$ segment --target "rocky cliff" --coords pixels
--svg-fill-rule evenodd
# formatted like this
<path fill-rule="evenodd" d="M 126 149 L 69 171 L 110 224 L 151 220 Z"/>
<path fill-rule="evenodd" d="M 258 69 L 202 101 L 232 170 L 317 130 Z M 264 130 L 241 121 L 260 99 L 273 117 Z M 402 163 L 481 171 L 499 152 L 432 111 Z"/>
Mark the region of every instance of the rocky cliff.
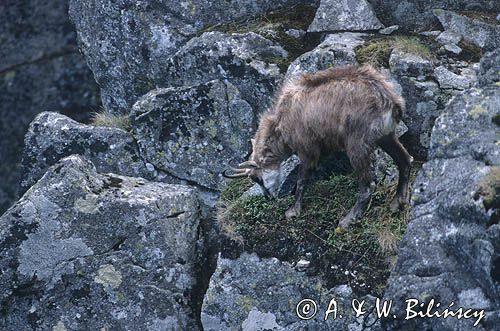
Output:
<path fill-rule="evenodd" d="M 311 1 L 291 0 L 265 1 L 146 1 L 70 0 L 68 14 L 77 31 L 78 45 L 100 88 L 104 110 L 90 123 L 82 123 L 81 110 L 97 102 L 94 86 L 84 65 L 80 77 L 73 70 L 79 60 L 72 33 L 52 20 L 54 28 L 33 35 L 31 24 L 21 27 L 9 22 L 32 21 L 49 8 L 44 5 L 4 5 L 7 49 L 3 50 L 7 64 L 0 72 L 4 76 L 6 107 L 33 109 L 25 135 L 20 186 L 23 196 L 0 217 L 0 328 L 7 330 L 494 330 L 500 323 L 500 235 L 499 220 L 500 8 L 496 1 Z M 299 160 L 287 159 L 277 201 L 267 201 L 249 180 L 227 182 L 220 173 L 230 163 L 245 159 L 260 114 L 268 108 L 283 79 L 339 65 L 368 63 L 377 67 L 394 83 L 408 107 L 397 134 L 416 160 L 412 170 L 412 203 L 407 209 L 393 213 L 387 205 L 395 191 L 398 171 L 386 153 L 377 150 L 374 163 L 378 184 L 369 209 L 359 224 L 344 231 L 334 231 L 338 221 L 354 204 L 357 183 L 344 154 L 335 154 L 323 161 L 314 174 L 315 182 L 305 193 L 304 214 L 293 221 L 285 220 L 284 210 L 288 207 Z M 432 317 L 406 319 L 405 299 L 418 299 L 422 309 L 432 301 L 484 312 L 480 320 Z M 375 306 L 380 299 L 394 302 L 390 315 L 379 318 Z M 353 300 L 365 301 L 366 313 L 356 315 L 351 307 Z M 51 82 L 44 72 L 71 78 Z M 67 100 L 54 92 L 70 89 Z M 4 116 L 6 128 L 15 122 Z M 70 108 L 80 116 L 67 117 Z M 332 298 L 338 308 L 333 315 Z M 6 168 L 4 174 L 17 174 Z"/>

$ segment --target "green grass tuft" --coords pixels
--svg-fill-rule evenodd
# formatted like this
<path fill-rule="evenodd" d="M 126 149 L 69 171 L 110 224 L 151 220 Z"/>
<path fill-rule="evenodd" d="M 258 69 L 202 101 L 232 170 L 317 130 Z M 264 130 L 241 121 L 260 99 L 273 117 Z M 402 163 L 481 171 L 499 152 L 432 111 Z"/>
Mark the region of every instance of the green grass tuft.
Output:
<path fill-rule="evenodd" d="M 91 122 L 90 124 L 94 126 L 111 127 L 118 128 L 127 131 L 131 130 L 131 123 L 130 118 L 126 115 L 116 115 L 108 113 L 94 113 L 92 116 Z"/>
<path fill-rule="evenodd" d="M 393 214 L 389 209 L 389 204 L 395 193 L 396 185 L 385 187 L 379 185 L 372 198 L 371 205 L 360 222 L 343 231 L 335 231 L 339 220 L 346 215 L 355 202 L 358 184 L 353 174 L 337 175 L 315 182 L 305 193 L 301 216 L 291 221 L 287 220 L 284 215 L 286 210 L 292 203 L 293 197 L 289 196 L 274 200 L 268 200 L 261 196 L 241 198 L 238 192 L 247 184 L 236 187 L 232 183 L 222 193 L 222 203 L 219 209 L 218 218 L 223 232 L 232 243 L 236 242 L 243 250 L 257 252 L 261 257 L 272 256 L 293 262 L 303 257 L 308 253 L 312 253 L 311 260 L 330 286 L 348 283 L 359 293 L 371 293 L 375 295 L 381 295 L 390 271 L 391 262 L 395 259 L 398 244 L 404 233 L 409 216 L 408 210 Z M 412 182 L 419 167 L 417 164 L 412 171 Z"/>

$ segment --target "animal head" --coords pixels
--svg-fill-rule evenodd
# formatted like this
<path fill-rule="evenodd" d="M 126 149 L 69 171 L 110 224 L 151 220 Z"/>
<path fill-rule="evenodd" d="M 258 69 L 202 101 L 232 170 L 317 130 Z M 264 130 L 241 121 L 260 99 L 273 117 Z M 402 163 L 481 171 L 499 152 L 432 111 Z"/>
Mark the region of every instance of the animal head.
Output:
<path fill-rule="evenodd" d="M 252 145 L 252 151 L 248 160 L 238 165 L 239 168 L 231 167 L 223 172 L 223 176 L 227 178 L 237 178 L 248 177 L 260 186 L 265 196 L 269 198 L 277 196 L 279 189 L 279 185 L 281 181 L 281 169 L 280 165 L 281 161 L 277 156 L 272 153 L 272 146 L 268 145 L 273 143 L 272 139 L 267 139 L 264 141 L 253 139 L 251 139 Z M 228 174 L 229 169 L 233 174 Z M 260 137 L 257 134 L 257 139 Z"/>

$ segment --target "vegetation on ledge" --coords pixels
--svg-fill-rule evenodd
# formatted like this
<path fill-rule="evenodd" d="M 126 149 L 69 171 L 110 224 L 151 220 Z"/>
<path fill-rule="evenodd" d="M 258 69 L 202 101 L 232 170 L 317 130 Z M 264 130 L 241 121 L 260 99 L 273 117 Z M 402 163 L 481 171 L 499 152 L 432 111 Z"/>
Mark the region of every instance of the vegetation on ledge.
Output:
<path fill-rule="evenodd" d="M 408 209 L 394 214 L 389 209 L 390 202 L 395 193 L 396 185 L 386 186 L 379 185 L 372 198 L 371 205 L 361 221 L 344 231 L 335 230 L 340 219 L 348 212 L 355 202 L 357 191 L 357 181 L 352 173 L 336 174 L 325 180 L 321 180 L 312 184 L 304 195 L 302 215 L 291 222 L 284 217 L 286 209 L 291 205 L 293 197 L 289 196 L 274 200 L 268 200 L 261 196 L 240 197 L 252 183 L 246 180 L 231 180 L 223 191 L 218 214 L 219 222 L 227 240 L 223 248 L 223 254 L 234 254 L 234 250 L 255 252 L 263 257 L 276 257 L 293 263 L 303 258 L 312 262 L 308 272 L 321 274 L 330 286 L 347 283 L 359 294 L 381 295 L 397 252 L 397 246 L 405 231 L 409 215 Z M 412 183 L 421 165 L 416 163 L 412 170 Z"/>

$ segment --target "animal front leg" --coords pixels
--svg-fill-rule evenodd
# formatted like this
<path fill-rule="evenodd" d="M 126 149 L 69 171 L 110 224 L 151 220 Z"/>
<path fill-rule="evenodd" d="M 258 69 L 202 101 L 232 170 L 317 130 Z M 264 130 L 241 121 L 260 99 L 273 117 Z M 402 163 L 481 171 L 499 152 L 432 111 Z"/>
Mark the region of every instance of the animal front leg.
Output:
<path fill-rule="evenodd" d="M 295 201 L 293 205 L 285 212 L 286 219 L 291 219 L 300 215 L 301 210 L 301 206 L 304 190 L 305 192 L 306 180 L 307 182 L 308 168 L 301 164 L 299 167 L 299 172 L 297 182 L 295 188 Z"/>
<path fill-rule="evenodd" d="M 365 183 L 360 183 L 358 197 L 354 206 L 344 218 L 340 221 L 338 226 L 341 228 L 345 228 L 347 227 L 361 218 L 366 210 L 370 201 L 373 191 L 374 193 L 375 185 L 374 181 L 367 184 Z"/>

